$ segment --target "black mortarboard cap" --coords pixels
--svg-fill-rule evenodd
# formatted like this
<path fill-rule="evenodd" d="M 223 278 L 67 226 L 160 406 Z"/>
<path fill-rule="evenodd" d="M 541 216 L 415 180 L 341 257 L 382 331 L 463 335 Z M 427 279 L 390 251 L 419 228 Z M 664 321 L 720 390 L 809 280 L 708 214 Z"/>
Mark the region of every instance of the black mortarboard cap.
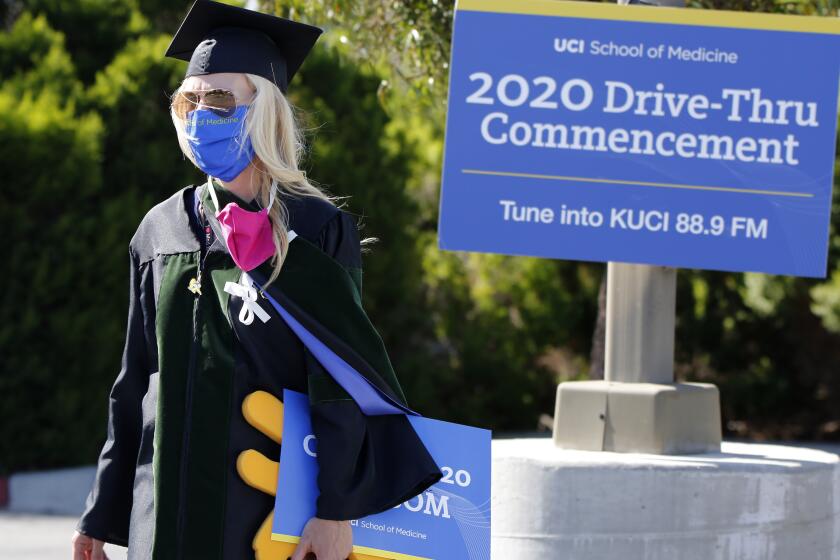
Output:
<path fill-rule="evenodd" d="M 196 0 L 190 9 L 167 49 L 165 56 L 189 61 L 185 77 L 222 72 L 250 73 L 262 76 L 276 84 L 285 94 L 289 83 L 323 31 L 318 27 L 271 15 L 210 0 Z"/>

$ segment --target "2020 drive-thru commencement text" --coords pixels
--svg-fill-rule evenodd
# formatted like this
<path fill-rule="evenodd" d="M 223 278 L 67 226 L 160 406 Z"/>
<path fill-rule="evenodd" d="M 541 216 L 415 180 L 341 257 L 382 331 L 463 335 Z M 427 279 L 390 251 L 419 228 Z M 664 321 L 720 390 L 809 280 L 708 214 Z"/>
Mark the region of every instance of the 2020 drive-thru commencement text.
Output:
<path fill-rule="evenodd" d="M 557 0 L 496 1 L 460 0 L 455 17 L 439 228 L 439 248 L 595 261 L 611 261 L 736 271 L 750 271 L 818 277 L 825 277 L 835 153 L 840 59 L 840 21 L 830 18 L 609 5 Z"/>

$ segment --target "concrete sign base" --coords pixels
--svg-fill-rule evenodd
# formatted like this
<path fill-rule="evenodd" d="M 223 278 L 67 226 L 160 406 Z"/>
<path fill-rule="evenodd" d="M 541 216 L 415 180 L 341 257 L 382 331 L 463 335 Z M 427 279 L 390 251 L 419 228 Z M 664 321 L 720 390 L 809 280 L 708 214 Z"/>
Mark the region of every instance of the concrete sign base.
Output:
<path fill-rule="evenodd" d="M 683 456 L 562 450 L 548 438 L 493 440 L 492 487 L 492 559 L 611 560 L 835 560 L 840 557 L 840 458 L 835 454 L 806 448 L 723 442 L 721 452 Z"/>
<path fill-rule="evenodd" d="M 564 382 L 558 386 L 554 419 L 554 443 L 560 448 L 595 451 L 637 452 L 661 454 L 700 453 L 719 451 L 721 442 L 719 391 L 714 385 L 701 383 L 627 383 L 604 381 Z"/>

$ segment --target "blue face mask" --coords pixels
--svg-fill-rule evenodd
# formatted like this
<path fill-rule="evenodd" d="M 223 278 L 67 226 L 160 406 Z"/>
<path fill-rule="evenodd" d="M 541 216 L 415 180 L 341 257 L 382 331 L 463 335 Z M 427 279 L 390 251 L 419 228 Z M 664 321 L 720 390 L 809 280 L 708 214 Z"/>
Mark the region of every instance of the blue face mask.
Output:
<path fill-rule="evenodd" d="M 254 152 L 249 136 L 244 133 L 243 121 L 249 106 L 240 104 L 230 116 L 221 116 L 208 109 L 195 109 L 188 114 L 186 122 L 186 131 L 194 158 L 198 167 L 208 175 L 226 181 L 234 180 L 251 162 L 254 156 Z M 244 145 L 239 149 L 244 140 Z"/>

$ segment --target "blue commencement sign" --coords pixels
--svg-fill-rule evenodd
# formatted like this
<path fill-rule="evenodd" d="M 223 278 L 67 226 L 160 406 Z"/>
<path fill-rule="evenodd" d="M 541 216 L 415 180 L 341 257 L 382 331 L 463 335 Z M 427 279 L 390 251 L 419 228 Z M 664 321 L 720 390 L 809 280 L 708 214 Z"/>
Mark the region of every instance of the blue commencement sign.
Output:
<path fill-rule="evenodd" d="M 424 492 L 384 512 L 351 521 L 354 552 L 367 558 L 379 558 L 391 560 L 490 560 L 490 485 L 491 431 L 483 429 L 419 416 L 408 416 L 409 421 L 442 471 L 444 478 Z M 284 394 L 283 438 L 271 539 L 283 542 L 298 543 L 306 522 L 316 514 L 317 482 L 317 444 L 311 425 L 308 395 L 285 389 Z"/>
<path fill-rule="evenodd" d="M 447 249 L 594 261 L 615 261 L 734 271 L 750 271 L 817 277 L 825 277 L 834 166 L 840 68 L 840 19 L 544 0 L 459 0 L 455 16 L 439 227 L 439 247 Z"/>

